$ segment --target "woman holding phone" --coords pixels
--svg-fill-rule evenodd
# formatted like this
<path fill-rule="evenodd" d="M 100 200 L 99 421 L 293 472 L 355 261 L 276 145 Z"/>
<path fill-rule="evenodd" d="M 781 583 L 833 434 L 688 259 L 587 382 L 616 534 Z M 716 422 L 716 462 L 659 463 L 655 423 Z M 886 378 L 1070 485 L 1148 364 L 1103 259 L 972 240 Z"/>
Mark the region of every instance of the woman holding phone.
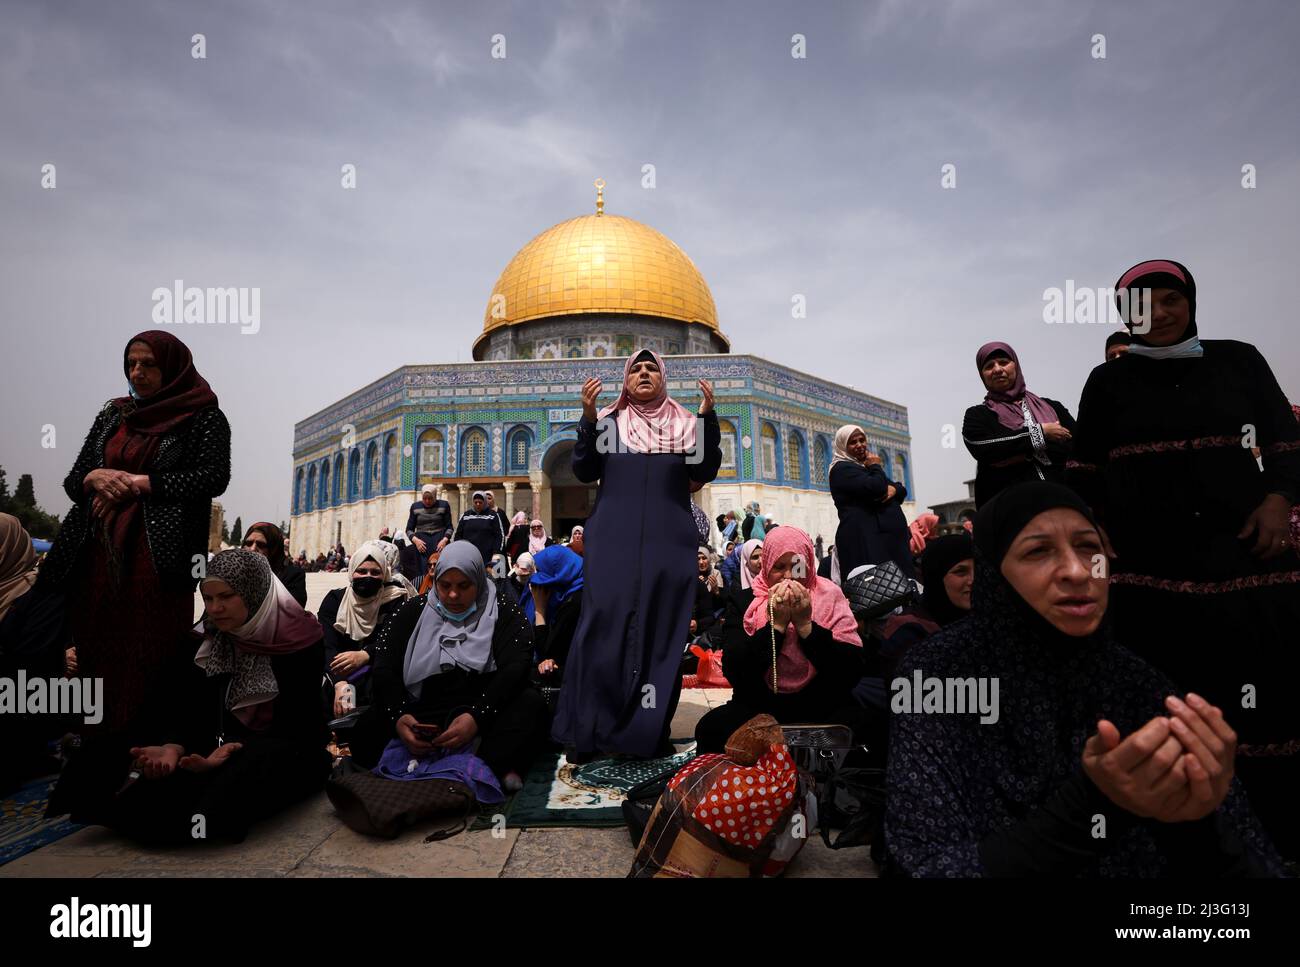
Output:
<path fill-rule="evenodd" d="M 385 624 L 372 650 L 373 704 L 358 724 L 351 743 L 353 758 L 362 765 L 374 766 L 390 740 L 399 738 L 415 758 L 455 752 L 478 741 L 476 753 L 508 788 L 517 788 L 518 775 L 526 768 L 545 725 L 546 711 L 542 696 L 528 685 L 532 661 L 532 635 L 520 609 L 489 580 L 480 551 L 468 541 L 453 541 L 443 549 L 433 570 L 433 591 L 407 601 Z"/>

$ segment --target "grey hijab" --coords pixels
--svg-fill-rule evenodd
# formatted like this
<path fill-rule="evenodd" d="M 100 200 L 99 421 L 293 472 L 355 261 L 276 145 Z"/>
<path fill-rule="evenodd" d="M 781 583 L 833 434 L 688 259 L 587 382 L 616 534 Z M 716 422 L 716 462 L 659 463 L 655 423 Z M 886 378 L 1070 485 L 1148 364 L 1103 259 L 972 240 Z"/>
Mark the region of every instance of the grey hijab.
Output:
<path fill-rule="evenodd" d="M 471 542 L 460 540 L 449 544 L 443 549 L 434 572 L 435 587 L 428 594 L 425 606 L 410 640 L 404 663 L 404 683 L 413 697 L 419 699 L 424 679 L 457 667 L 474 672 L 495 671 L 492 644 L 498 612 L 496 585 L 488 580 L 481 554 Z M 477 585 L 476 611 L 463 621 L 456 621 L 439 612 L 436 582 L 443 574 L 452 570 L 459 570 Z"/>

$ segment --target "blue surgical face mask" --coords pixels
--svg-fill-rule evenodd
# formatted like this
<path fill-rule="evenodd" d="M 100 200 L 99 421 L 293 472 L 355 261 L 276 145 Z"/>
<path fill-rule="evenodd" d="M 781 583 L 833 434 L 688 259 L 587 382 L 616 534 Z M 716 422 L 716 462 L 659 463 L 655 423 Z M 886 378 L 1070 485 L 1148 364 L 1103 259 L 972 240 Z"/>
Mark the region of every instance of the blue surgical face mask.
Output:
<path fill-rule="evenodd" d="M 462 612 L 454 612 L 445 607 L 440 600 L 436 600 L 434 604 L 435 609 L 446 619 L 457 622 L 463 622 L 474 614 L 477 609 L 477 601 L 471 604 L 469 608 Z"/>
<path fill-rule="evenodd" d="M 130 397 L 135 400 L 140 400 L 142 397 L 135 388 L 134 385 L 128 382 L 128 388 Z"/>

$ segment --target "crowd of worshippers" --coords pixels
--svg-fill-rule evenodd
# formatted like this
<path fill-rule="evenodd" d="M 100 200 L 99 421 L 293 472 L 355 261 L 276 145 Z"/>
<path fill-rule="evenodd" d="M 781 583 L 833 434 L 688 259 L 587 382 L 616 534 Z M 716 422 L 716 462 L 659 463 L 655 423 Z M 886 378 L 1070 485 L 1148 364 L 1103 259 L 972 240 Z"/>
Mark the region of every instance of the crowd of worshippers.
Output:
<path fill-rule="evenodd" d="M 1300 710 L 1286 692 L 1299 670 L 1300 421 L 1260 353 L 1246 342 L 1198 338 L 1195 282 L 1183 264 L 1160 260 L 1132 267 L 1115 287 L 1147 299 L 1147 324 L 1109 342 L 1072 415 L 1064 404 L 1029 391 L 1015 350 L 991 341 L 975 354 L 985 397 L 966 412 L 962 435 L 978 465 L 972 526 L 943 534 L 934 514 L 906 521 L 904 482 L 890 478 L 864 427 L 846 424 L 835 433 L 828 485 L 840 520 L 830 548 L 751 503 L 712 524 L 690 496 L 715 478 L 722 458 L 711 384 L 701 379 L 696 413 L 668 395 L 665 359 L 649 349 L 628 357 L 616 399 L 599 407 L 601 380 L 585 383 L 572 465 L 578 479 L 600 486 L 591 515 L 565 545 L 523 513 L 509 519 L 481 492 L 453 528 L 450 506 L 426 486 L 401 536 L 333 550 L 349 581 L 308 614 L 301 565 L 284 561 L 284 536 L 266 522 L 249 527 L 243 547 L 214 554 L 198 584 L 206 613 L 194 629 L 192 557 L 206 540 L 208 504 L 229 482 L 230 427 L 180 340 L 156 330 L 133 337 L 123 355 L 130 392 L 102 408 L 64 485 L 74 505 L 38 573 L 30 540 L 14 518 L 0 518 L 0 674 L 101 676 L 106 698 L 103 717 L 68 754 L 48 809 L 154 842 L 190 842 L 192 815 L 204 814 L 209 838 L 242 838 L 253 823 L 321 789 L 331 768 L 330 733 L 367 769 L 398 760 L 474 759 L 495 787 L 509 793 L 548 744 L 578 764 L 611 754 L 651 759 L 673 752 L 670 723 L 699 646 L 719 650 L 731 697 L 699 719 L 694 737 L 699 754 L 722 753 L 731 734 L 761 713 L 785 724 L 843 724 L 855 737 L 850 763 L 882 770 L 885 805 L 876 842 L 887 872 L 918 876 L 1272 876 L 1292 871 L 1299 852 Z M 1 715 L 10 770 L 35 767 L 52 726 L 38 717 Z M 898 574 L 919 591 L 882 614 L 867 608 L 871 582 Z M 945 709 L 942 684 L 991 684 L 994 708 Z M 623 447 L 596 446 L 598 433 L 613 426 Z"/>

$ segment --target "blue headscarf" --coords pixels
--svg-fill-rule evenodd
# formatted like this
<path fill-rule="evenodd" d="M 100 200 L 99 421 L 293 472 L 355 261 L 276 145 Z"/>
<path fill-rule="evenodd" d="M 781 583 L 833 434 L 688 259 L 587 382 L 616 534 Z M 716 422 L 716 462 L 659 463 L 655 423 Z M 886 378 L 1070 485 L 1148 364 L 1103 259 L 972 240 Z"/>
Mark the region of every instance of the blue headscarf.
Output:
<path fill-rule="evenodd" d="M 531 621 L 535 611 L 531 593 L 533 585 L 547 587 L 551 590 L 550 601 L 557 605 L 583 588 L 583 558 L 565 546 L 553 545 L 533 554 L 535 571 L 530 581 L 525 612 Z"/>

